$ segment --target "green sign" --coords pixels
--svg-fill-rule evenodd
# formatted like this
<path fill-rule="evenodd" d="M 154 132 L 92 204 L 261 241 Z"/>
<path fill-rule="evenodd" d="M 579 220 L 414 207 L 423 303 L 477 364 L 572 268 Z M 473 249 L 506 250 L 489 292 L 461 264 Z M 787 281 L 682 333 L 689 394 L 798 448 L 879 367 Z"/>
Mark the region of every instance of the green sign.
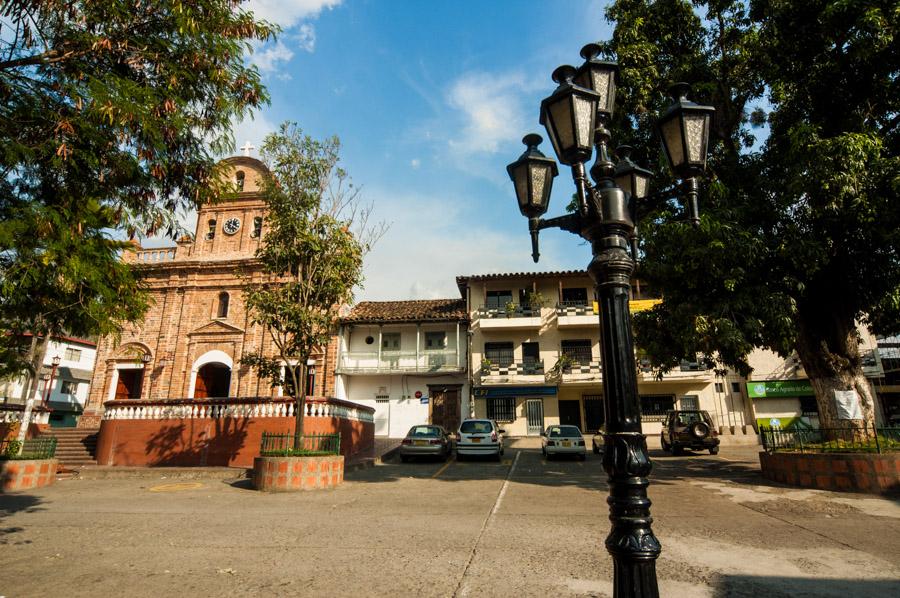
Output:
<path fill-rule="evenodd" d="M 779 398 L 788 397 L 811 396 L 815 394 L 810 382 L 807 380 L 791 380 L 787 381 L 751 381 L 747 382 L 747 387 L 749 398 Z"/>

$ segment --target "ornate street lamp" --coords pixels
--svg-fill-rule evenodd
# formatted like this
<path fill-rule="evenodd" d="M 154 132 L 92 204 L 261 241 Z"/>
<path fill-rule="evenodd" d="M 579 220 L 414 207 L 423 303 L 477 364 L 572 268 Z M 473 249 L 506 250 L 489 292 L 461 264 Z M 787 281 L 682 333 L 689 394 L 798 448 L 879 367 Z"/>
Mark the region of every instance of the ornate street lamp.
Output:
<path fill-rule="evenodd" d="M 630 284 L 637 256 L 635 245 L 630 256 L 627 248 L 635 233 L 634 203 L 647 195 L 651 172 L 632 163 L 629 148 L 618 148 L 619 164 L 614 163 L 608 154 L 609 131 L 604 127 L 614 109 L 616 64 L 597 60 L 599 47 L 590 43 L 581 50 L 586 62 L 577 70 L 567 66 L 557 68 L 552 77 L 559 86 L 541 105 L 541 123 L 545 126 L 559 161 L 570 166 L 577 191 L 578 212 L 551 219 L 539 218 L 547 211 L 550 188 L 527 184 L 526 173 L 542 169 L 541 180 L 553 180 L 545 174 L 552 171 L 536 148 L 541 138 L 529 135 L 524 141 L 528 148 L 520 159 L 507 167 L 515 187 L 520 210 L 529 220 L 534 261 L 538 261 L 537 233 L 544 228 L 560 228 L 581 236 L 591 243 L 593 258 L 588 267 L 599 304 L 601 358 L 604 380 L 606 428 L 603 466 L 608 475 L 611 529 L 605 544 L 614 561 L 614 595 L 619 598 L 659 598 L 655 563 L 662 549 L 651 528 L 650 501 L 647 497 L 648 477 L 652 467 L 642 429 L 629 305 Z M 711 108 L 690 103 L 681 92 L 659 123 L 670 164 L 680 178 L 690 178 L 693 191 L 704 166 Z M 587 185 L 584 163 L 591 159 L 591 149 L 584 146 L 588 126 L 598 154 L 590 172 L 595 184 Z M 696 192 L 690 218 L 696 220 Z"/>
<path fill-rule="evenodd" d="M 57 355 L 52 358 L 51 362 L 52 366 L 49 378 L 45 376 L 45 390 L 42 402 L 43 406 L 47 406 L 54 381 L 55 375 L 58 367 L 62 359 Z"/>
<path fill-rule="evenodd" d="M 696 177 L 705 171 L 710 122 L 715 109 L 710 106 L 702 106 L 690 101 L 686 97 L 691 87 L 686 83 L 677 83 L 670 88 L 670 94 L 674 102 L 658 121 L 657 126 L 668 163 L 674 172 L 687 183 L 688 209 L 691 222 L 695 225 L 699 223 L 698 198 L 698 183 Z"/>
<path fill-rule="evenodd" d="M 526 151 L 522 154 L 518 160 L 507 166 L 507 171 L 515 186 L 520 212 L 529 219 L 532 241 L 533 257 L 536 262 L 538 258 L 538 233 L 537 226 L 538 218 L 547 212 L 553 180 L 558 174 L 558 168 L 554 160 L 545 156 L 537 147 L 543 139 L 537 134 L 529 134 L 524 137 L 522 141 L 527 147 Z"/>
<path fill-rule="evenodd" d="M 143 353 L 141 356 L 142 365 L 145 369 L 151 360 L 151 355 L 148 353 Z"/>

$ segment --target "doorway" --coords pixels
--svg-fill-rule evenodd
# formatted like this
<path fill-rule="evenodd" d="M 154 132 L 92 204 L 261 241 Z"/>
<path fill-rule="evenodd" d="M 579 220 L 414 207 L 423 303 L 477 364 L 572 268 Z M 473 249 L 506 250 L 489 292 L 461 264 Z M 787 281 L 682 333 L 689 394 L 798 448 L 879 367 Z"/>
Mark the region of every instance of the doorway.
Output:
<path fill-rule="evenodd" d="M 431 421 L 432 424 L 441 426 L 449 432 L 454 432 L 458 429 L 460 422 L 460 393 L 461 387 L 435 387 L 429 386 Z"/>
<path fill-rule="evenodd" d="M 140 399 L 142 387 L 144 371 L 143 369 L 118 369 L 118 377 L 114 399 L 117 400 L 125 400 L 129 399 L 133 400 Z"/>
<path fill-rule="evenodd" d="M 539 436 L 543 430 L 544 426 L 543 404 L 542 399 L 529 399 L 525 401 L 525 406 L 527 425 L 527 435 L 532 436 Z"/>
<path fill-rule="evenodd" d="M 220 363 L 208 363 L 199 368 L 197 374 L 194 394 L 194 398 L 221 398 L 228 397 L 230 387 L 231 371 L 229 367 Z"/>
<path fill-rule="evenodd" d="M 603 395 L 583 395 L 585 418 L 585 432 L 589 432 L 594 433 L 600 430 L 604 423 Z"/>
<path fill-rule="evenodd" d="M 559 420 L 561 425 L 570 425 L 578 427 L 581 431 L 582 427 L 580 408 L 580 402 L 576 400 L 561 400 L 558 402 L 559 408 Z"/>

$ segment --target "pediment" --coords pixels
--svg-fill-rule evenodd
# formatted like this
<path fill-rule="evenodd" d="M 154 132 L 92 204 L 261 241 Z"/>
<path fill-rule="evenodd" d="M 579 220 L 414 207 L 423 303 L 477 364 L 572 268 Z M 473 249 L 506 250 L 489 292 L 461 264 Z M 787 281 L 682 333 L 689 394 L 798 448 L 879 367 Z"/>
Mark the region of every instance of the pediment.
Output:
<path fill-rule="evenodd" d="M 218 320 L 214 320 L 199 327 L 188 333 L 188 336 L 199 335 L 233 334 L 243 334 L 244 330 L 240 328 L 223 321 Z"/>

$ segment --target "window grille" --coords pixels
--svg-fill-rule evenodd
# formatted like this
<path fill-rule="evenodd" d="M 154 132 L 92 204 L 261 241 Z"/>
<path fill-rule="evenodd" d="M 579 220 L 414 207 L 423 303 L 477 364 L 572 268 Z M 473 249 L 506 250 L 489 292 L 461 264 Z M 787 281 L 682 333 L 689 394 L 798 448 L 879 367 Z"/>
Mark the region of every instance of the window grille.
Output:
<path fill-rule="evenodd" d="M 516 419 L 515 410 L 515 397 L 501 397 L 499 398 L 490 398 L 486 399 L 487 415 L 488 419 L 492 419 L 496 421 L 511 422 Z"/>
<path fill-rule="evenodd" d="M 565 340 L 561 341 L 562 354 L 572 358 L 577 364 L 588 365 L 592 360 L 592 341 L 589 339 L 578 339 L 574 340 Z"/>
<path fill-rule="evenodd" d="M 657 421 L 661 422 L 664 419 L 666 412 L 674 409 L 675 400 L 673 395 L 640 395 L 642 419 L 645 421 Z"/>

